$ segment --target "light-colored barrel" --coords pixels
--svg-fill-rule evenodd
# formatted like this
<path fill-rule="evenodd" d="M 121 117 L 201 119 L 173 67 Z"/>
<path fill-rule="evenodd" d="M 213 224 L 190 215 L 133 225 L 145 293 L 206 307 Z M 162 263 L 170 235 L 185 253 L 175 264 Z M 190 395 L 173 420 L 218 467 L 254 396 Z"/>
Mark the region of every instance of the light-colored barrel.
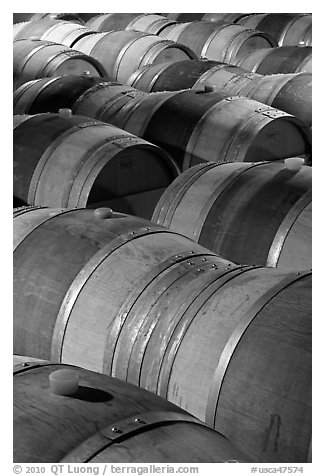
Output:
<path fill-rule="evenodd" d="M 92 31 L 78 23 L 74 23 L 66 21 L 51 19 L 45 20 L 39 20 L 31 21 L 15 25 L 14 32 L 14 40 L 35 38 L 43 40 L 50 41 L 66 45 L 67 46 L 72 47 L 75 41 L 87 34 L 93 33 Z"/>
<path fill-rule="evenodd" d="M 265 33 L 246 28 L 240 25 L 229 23 L 223 24 L 207 21 L 193 21 L 193 22 L 177 24 L 168 31 L 165 28 L 160 35 L 165 38 L 174 40 L 191 48 L 198 57 L 204 57 L 209 59 L 233 64 L 238 59 L 256 50 L 277 46 L 276 42 L 272 37 Z"/>
<path fill-rule="evenodd" d="M 130 21 L 126 28 L 128 30 L 132 29 L 149 33 L 151 33 L 151 27 L 155 27 L 158 21 L 161 26 L 162 23 L 167 26 L 169 24 L 171 24 L 171 22 L 166 22 L 166 18 L 160 15 L 154 14 L 144 14 L 137 17 Z M 159 31 L 161 31 L 160 28 Z"/>
<path fill-rule="evenodd" d="M 74 113 L 91 117 L 110 123 L 120 109 L 133 99 L 137 97 L 143 97 L 147 95 L 144 92 L 134 88 L 116 83 L 101 83 L 90 88 L 82 94 L 79 97 L 72 106 Z"/>
<path fill-rule="evenodd" d="M 81 74 L 87 71 L 92 75 L 105 77 L 105 71 L 101 64 L 95 59 L 79 51 L 73 49 L 66 46 L 42 40 L 23 39 L 14 41 L 13 46 L 14 74 L 14 89 L 16 89 L 25 82 L 42 77 L 50 77 L 75 74 Z"/>
<path fill-rule="evenodd" d="M 105 33 L 99 33 L 81 38 L 74 44 L 74 48 L 92 56 L 102 63 L 110 80 L 117 81 L 125 83 L 133 72 L 143 65 L 171 60 L 175 61 L 179 60 L 196 58 L 196 55 L 187 47 L 181 44 L 162 39 L 156 36 L 141 32 L 131 30 L 127 31 L 113 31 Z"/>
<path fill-rule="evenodd" d="M 124 30 L 130 22 L 135 18 L 139 17 L 142 13 L 109 13 L 107 14 L 101 14 L 94 16 L 87 21 L 87 27 L 99 32 L 107 32 L 115 30 Z"/>
<path fill-rule="evenodd" d="M 286 46 L 285 47 L 269 48 L 256 51 L 242 57 L 236 61 L 236 65 L 241 67 L 249 71 L 256 72 L 263 75 L 267 74 L 290 73 L 306 72 L 311 73 L 312 71 L 312 47 Z"/>

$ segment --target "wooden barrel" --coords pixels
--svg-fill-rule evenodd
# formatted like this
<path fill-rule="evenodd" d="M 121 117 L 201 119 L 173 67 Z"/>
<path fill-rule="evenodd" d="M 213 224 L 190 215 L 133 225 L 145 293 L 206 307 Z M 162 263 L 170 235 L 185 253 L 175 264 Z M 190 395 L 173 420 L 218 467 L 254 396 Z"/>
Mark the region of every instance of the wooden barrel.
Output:
<path fill-rule="evenodd" d="M 186 46 L 145 33 L 136 31 L 126 31 L 113 31 L 105 33 L 99 33 L 81 38 L 74 44 L 74 48 L 92 56 L 102 63 L 107 73 L 107 77 L 111 80 L 125 83 L 133 72 L 143 65 L 171 60 L 175 61 L 183 59 L 191 59 L 196 58 L 195 54 Z"/>
<path fill-rule="evenodd" d="M 221 164 L 209 163 L 192 167 L 176 179 L 164 193 L 157 205 L 152 218 L 154 222 L 183 234 L 218 254 L 236 263 L 278 267 L 288 269 L 307 269 L 312 267 L 311 243 L 312 239 L 312 191 L 311 168 L 304 166 L 299 170 L 288 168 L 286 164 L 271 162 L 261 162 L 256 164 L 246 163 L 229 163 Z"/>
<path fill-rule="evenodd" d="M 31 17 L 35 14 L 31 13 L 13 13 L 13 25 L 24 22 L 30 21 Z"/>
<path fill-rule="evenodd" d="M 208 59 L 230 63 L 256 50 L 277 46 L 276 41 L 266 33 L 260 32 L 235 24 L 216 24 L 215 22 L 203 21 L 194 21 L 189 23 L 177 24 L 169 30 L 164 29 L 159 36 L 176 41 L 187 46 L 199 57 L 204 57 Z"/>
<path fill-rule="evenodd" d="M 14 25 L 13 32 L 14 30 L 13 38 L 14 40 L 27 39 L 33 38 L 36 39 L 42 39 L 43 34 L 52 26 L 58 23 L 66 23 L 61 21 L 53 19 L 49 19 L 47 20 L 41 20 L 29 21 L 21 23 Z"/>
<path fill-rule="evenodd" d="M 311 126 L 312 122 L 312 73 L 303 73 L 283 74 L 276 74 L 263 76 L 253 79 L 234 93 L 242 95 L 272 106 L 276 108 L 290 113 L 301 119 Z"/>
<path fill-rule="evenodd" d="M 82 12 L 84 13 L 77 13 L 78 17 L 82 19 L 85 23 L 89 21 L 93 17 L 98 15 L 98 13 L 88 13 Z"/>
<path fill-rule="evenodd" d="M 46 77 L 61 76 L 75 74 L 81 74 L 87 71 L 92 75 L 105 77 L 105 71 L 101 64 L 95 59 L 79 51 L 77 51 L 66 46 L 42 40 L 23 39 L 14 41 L 13 46 L 14 74 L 14 90 L 25 82 L 42 77 Z"/>
<path fill-rule="evenodd" d="M 191 23 L 191 22 L 182 23 L 176 22 L 175 23 L 170 25 L 166 26 L 166 28 L 159 33 L 160 38 L 165 38 L 174 41 L 178 41 L 178 39 L 180 35 Z"/>
<path fill-rule="evenodd" d="M 13 195 L 13 208 L 22 207 L 20 206 L 25 206 L 27 205 L 26 202 L 23 201 L 17 198 Z"/>
<path fill-rule="evenodd" d="M 42 78 L 30 81 L 22 85 L 14 92 L 13 99 L 13 108 L 14 114 L 34 114 L 44 112 L 57 112 L 61 108 L 71 108 L 77 99 L 86 91 L 96 84 L 113 84 L 104 81 L 102 77 L 91 76 L 87 73 L 82 75 L 75 75 L 50 78 Z"/>
<path fill-rule="evenodd" d="M 23 114 L 18 116 L 16 115 L 13 116 L 13 129 L 17 128 L 20 124 L 26 120 L 27 120 L 31 117 L 27 114 Z"/>
<path fill-rule="evenodd" d="M 248 458 L 221 434 L 211 429 L 201 421 L 167 401 L 144 390 L 110 377 L 106 376 L 77 367 L 20 357 L 14 359 L 14 422 L 13 437 L 14 463 L 27 463 L 147 463 L 151 462 L 166 463 L 207 463 L 248 462 Z M 79 379 L 79 389 L 71 396 L 58 395 L 50 391 L 50 378 L 52 373 L 63 370 L 77 372 Z"/>
<path fill-rule="evenodd" d="M 89 278 L 96 278 L 103 271 L 110 269 L 109 281 L 102 284 L 108 289 L 100 296 L 89 299 L 91 295 L 83 296 L 98 309 L 90 314 L 95 320 L 107 315 L 111 319 L 116 315 L 135 285 L 139 284 L 146 274 L 162 267 L 162 271 L 169 266 L 191 266 L 186 263 L 193 258 L 210 260 L 210 265 L 217 263 L 225 269 L 230 262 L 222 259 L 185 237 L 140 218 L 114 213 L 111 218 L 101 217 L 99 210 L 74 209 L 70 210 L 35 208 L 31 207 L 16 211 L 14 222 L 14 239 L 16 271 L 15 280 L 15 337 L 14 352 L 18 354 L 29 354 L 34 357 L 56 360 L 65 339 L 64 330 L 70 308 L 67 299 L 77 297 Z M 94 364 L 97 370 L 102 369 L 107 337 L 102 324 L 98 323 L 101 329 L 94 349 L 97 356 L 91 353 L 88 365 Z M 34 270 L 29 279 L 23 283 L 23 275 L 31 265 Z M 31 291 L 36 282 L 44 282 L 36 296 Z M 58 253 L 55 263 L 48 268 L 45 263 L 54 257 L 53 253 Z M 89 343 L 99 328 L 93 328 L 89 335 Z M 41 257 L 42 242 L 45 247 L 45 256 Z M 43 260 L 43 265 L 39 268 L 38 260 Z M 38 246 L 31 244 L 39 238 Z M 93 266 L 98 269 L 93 275 Z M 121 278 L 121 286 L 117 285 Z M 49 232 L 51 237 L 46 239 Z M 49 272 L 47 279 L 44 275 Z M 70 296 L 69 288 L 73 291 Z"/>
<path fill-rule="evenodd" d="M 204 84 L 206 81 L 200 81 L 201 77 L 209 77 L 209 71 L 213 70 L 216 71 L 223 69 L 226 71 L 239 72 L 241 76 L 254 77 L 260 77 L 260 75 L 249 73 L 241 68 L 221 62 L 208 60 L 185 60 L 174 62 L 167 62 L 155 65 L 148 65 L 141 68 L 132 74 L 127 83 L 131 86 L 147 92 L 170 91 L 174 91 L 191 88 L 196 84 Z"/>
<path fill-rule="evenodd" d="M 95 32 L 82 25 L 76 23 L 64 22 L 60 22 L 55 24 L 44 33 L 41 39 L 55 42 L 66 45 L 72 48 L 77 41 L 82 38 L 89 35 L 95 34 Z"/>
<path fill-rule="evenodd" d="M 145 32 L 150 33 L 158 34 L 162 30 L 161 26 L 167 27 L 166 26 L 176 23 L 166 20 L 166 18 L 160 15 L 147 13 L 139 16 L 130 21 L 126 28 L 128 30 L 136 30 Z M 154 31 L 151 31 L 151 28 L 154 28 Z M 159 26 L 157 30 L 158 24 Z"/>
<path fill-rule="evenodd" d="M 102 82 L 90 88 L 78 97 L 72 108 L 75 114 L 83 115 L 91 117 L 110 123 L 112 119 L 118 112 L 122 108 L 131 100 L 138 97 L 144 97 L 148 94 L 144 92 L 126 85 L 122 85 L 117 83 L 106 83 Z"/>
<path fill-rule="evenodd" d="M 292 73 L 305 72 L 312 73 L 312 47 L 286 46 L 288 47 L 282 47 L 261 49 L 244 56 L 237 61 L 236 60 L 236 65 L 241 67 L 249 71 L 256 72 L 260 74 Z"/>
<path fill-rule="evenodd" d="M 203 17 L 202 16 L 202 20 L 206 20 L 214 22 L 223 22 L 236 23 L 242 16 L 246 16 L 242 13 L 205 13 Z"/>
<path fill-rule="evenodd" d="M 165 17 L 158 14 L 146 13 L 142 14 L 136 13 L 111 13 L 109 14 L 104 14 L 93 18 L 86 24 L 90 27 L 93 28 L 98 32 L 108 32 L 114 30 L 134 30 L 152 33 L 156 34 L 158 21 L 160 26 L 169 25 L 176 23 L 173 21 L 168 21 Z M 151 27 L 156 31 L 150 32 Z M 158 27 L 158 32 L 162 29 Z"/>
<path fill-rule="evenodd" d="M 47 20 L 60 20 L 76 22 L 83 24 L 84 22 L 83 17 L 87 18 L 87 16 L 92 14 L 72 13 L 13 13 L 13 24 L 17 24 L 17 23 L 30 21 Z"/>
<path fill-rule="evenodd" d="M 19 34 L 20 30 L 24 29 L 25 27 L 29 22 L 21 22 L 13 25 L 13 39 L 17 39 L 17 37 Z"/>
<path fill-rule="evenodd" d="M 185 90 L 187 91 L 151 93 L 147 96 L 132 99 L 114 115 L 110 117 L 110 122 L 167 150 L 184 170 L 198 163 L 208 161 L 244 161 L 253 162 L 267 160 L 278 160 L 290 157 L 309 154 L 311 149 L 311 130 L 303 121 L 288 114 L 248 98 L 234 96 L 223 99 L 221 94 L 202 91 Z"/>
<path fill-rule="evenodd" d="M 149 33 L 159 35 L 166 28 L 170 28 L 176 24 L 177 22 L 163 17 L 160 19 L 155 21 L 148 26 L 146 30 Z"/>
<path fill-rule="evenodd" d="M 197 20 L 207 20 L 213 22 L 233 22 L 245 14 L 241 13 L 168 13 L 167 18 L 179 21 L 180 22 L 191 22 Z"/>
<path fill-rule="evenodd" d="M 129 202 L 123 206 L 123 197 L 152 191 L 156 194 L 146 206 L 146 216 L 150 217 L 155 205 L 165 188 L 172 182 L 179 172 L 177 167 L 169 155 L 158 147 L 113 126 L 81 116 L 65 117 L 64 113 L 48 113 L 31 116 L 14 129 L 14 196 L 31 205 L 52 206 L 60 207 L 87 206 L 97 203 L 108 202 L 119 197 L 121 202 L 116 209 L 123 211 L 130 209 L 135 215 L 138 210 L 135 202 L 133 210 Z"/>
<path fill-rule="evenodd" d="M 258 30 L 266 32 L 276 39 L 279 46 L 295 46 L 302 42 L 306 46 L 312 46 L 311 30 L 312 28 L 312 14 L 294 13 L 267 13 L 265 14 L 248 14 L 236 20 L 237 23 L 249 28 L 255 28 Z"/>
<path fill-rule="evenodd" d="M 307 460 L 311 431 L 311 351 L 310 347 L 311 305 L 311 272 L 289 273 L 279 269 L 241 266 L 235 266 L 188 239 L 169 230 L 133 217 L 117 215 L 104 219 L 90 210 L 68 210 L 52 216 L 50 208 L 46 219 L 43 210 L 32 210 L 17 216 L 14 227 L 21 230 L 30 215 L 44 214 L 41 221 L 21 237 L 14 253 L 14 352 L 71 364 L 108 374 L 138 385 L 172 401 L 225 434 L 255 462 L 302 462 Z"/>
<path fill-rule="evenodd" d="M 78 15 L 80 14 L 72 13 L 34 13 L 30 19 L 30 21 L 41 20 L 45 20 L 52 19 L 69 21 L 76 22 L 83 24 L 85 24 L 84 23 L 83 19 Z"/>
<path fill-rule="evenodd" d="M 139 17 L 142 13 L 111 13 L 107 14 L 97 14 L 91 18 L 87 22 L 87 27 L 92 29 L 98 32 L 107 32 L 115 30 L 125 30 L 129 23 L 135 18 Z"/>
<path fill-rule="evenodd" d="M 207 87 L 226 97 L 230 95 L 239 95 L 249 97 L 257 101 L 287 112 L 303 120 L 310 126 L 312 122 L 312 73 L 274 74 L 265 76 L 254 73 L 249 73 L 241 68 L 230 65 L 221 65 L 213 67 L 201 75 L 193 86 L 193 89 L 200 89 L 203 87 Z"/>

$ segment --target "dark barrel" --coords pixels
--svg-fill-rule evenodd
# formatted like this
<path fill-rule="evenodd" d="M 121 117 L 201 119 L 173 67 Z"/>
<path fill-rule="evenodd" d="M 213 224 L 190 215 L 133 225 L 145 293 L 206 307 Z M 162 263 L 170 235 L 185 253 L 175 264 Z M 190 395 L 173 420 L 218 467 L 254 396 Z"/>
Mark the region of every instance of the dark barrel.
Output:
<path fill-rule="evenodd" d="M 249 460 L 223 436 L 183 410 L 161 398 L 141 389 L 113 378 L 89 371 L 82 368 L 42 361 L 28 357 L 14 356 L 14 428 L 13 459 L 15 463 L 88 463 L 111 462 L 115 463 L 184 462 L 245 462 Z M 51 392 L 49 379 L 52 373 L 58 371 L 73 371 L 79 375 L 79 386 L 76 392 L 70 396 L 58 395 Z"/>
<path fill-rule="evenodd" d="M 255 28 L 258 30 L 263 31 L 273 36 L 277 41 L 279 46 L 294 46 L 300 43 L 304 44 L 306 46 L 312 46 L 312 14 L 294 13 L 267 13 L 265 14 L 249 14 L 237 19 L 236 23 L 240 24 L 249 28 Z"/>
<path fill-rule="evenodd" d="M 307 269 L 312 267 L 312 179 L 311 168 L 304 166 L 299 170 L 292 165 L 293 160 L 288 165 L 274 162 L 263 162 L 255 164 L 246 163 L 206 164 L 193 167 L 180 176 L 167 188 L 156 207 L 152 220 L 177 232 L 181 233 L 233 262 L 244 264 L 257 264 L 267 266 L 276 266 L 289 269 Z"/>
<path fill-rule="evenodd" d="M 245 14 L 241 13 L 168 13 L 167 18 L 179 21 L 180 22 L 188 22 L 198 20 L 207 20 L 213 22 L 233 22 L 238 19 Z"/>
<path fill-rule="evenodd" d="M 42 78 L 26 82 L 15 91 L 13 97 L 13 110 L 14 114 L 35 114 L 45 112 L 57 112 L 62 108 L 67 108 L 71 109 L 73 105 L 82 94 L 97 84 L 113 84 L 104 81 L 101 77 L 92 76 L 87 73 L 82 75 L 73 75 L 50 78 Z"/>
<path fill-rule="evenodd" d="M 126 211 L 143 216 L 150 217 L 156 203 L 164 190 L 178 174 L 178 169 L 171 157 L 164 151 L 142 139 L 108 124 L 77 115 L 72 116 L 68 111 L 64 110 L 57 114 L 53 113 L 37 114 L 26 119 L 14 129 L 14 195 L 25 203 L 32 205 L 63 207 L 88 206 L 105 202 L 107 206 L 114 206 L 115 210 Z"/>
<path fill-rule="evenodd" d="M 99 32 L 108 32 L 114 30 L 124 30 L 132 19 L 139 17 L 142 13 L 110 13 L 108 14 L 97 14 L 91 18 L 87 22 L 87 27 Z"/>
<path fill-rule="evenodd" d="M 170 91 L 174 91 L 191 88 L 196 84 L 201 84 L 201 77 L 209 76 L 209 71 L 225 70 L 241 76 L 242 77 L 253 78 L 261 76 L 254 73 L 249 73 L 241 68 L 218 61 L 206 60 L 184 60 L 175 62 L 167 62 L 159 64 L 154 64 L 145 66 L 134 72 L 128 81 L 129 85 L 147 92 Z M 213 81 L 209 82 L 214 85 Z"/>

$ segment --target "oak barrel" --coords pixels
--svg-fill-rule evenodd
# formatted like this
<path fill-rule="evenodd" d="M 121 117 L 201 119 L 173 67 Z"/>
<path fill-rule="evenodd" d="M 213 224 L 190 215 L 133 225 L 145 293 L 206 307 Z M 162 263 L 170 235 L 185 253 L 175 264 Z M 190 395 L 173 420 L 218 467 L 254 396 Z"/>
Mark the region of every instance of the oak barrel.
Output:
<path fill-rule="evenodd" d="M 265 14 L 248 14 L 236 20 L 236 23 L 240 24 L 249 28 L 255 28 L 258 30 L 266 32 L 275 38 L 279 46 L 295 46 L 302 42 L 306 46 L 312 46 L 311 30 L 312 28 L 312 14 L 294 13 L 267 13 Z"/>
<path fill-rule="evenodd" d="M 219 433 L 209 428 L 196 418 L 167 401 L 144 390 L 110 377 L 101 375 L 82 368 L 14 356 L 14 394 L 13 461 L 21 463 L 141 463 L 158 462 L 169 463 L 248 462 L 247 458 Z M 49 376 L 56 371 L 77 372 L 79 376 L 79 386 L 77 392 L 67 397 L 50 392 Z"/>
<path fill-rule="evenodd" d="M 43 77 L 49 77 L 76 74 L 81 74 L 87 71 L 92 75 L 97 76 L 105 76 L 105 70 L 97 60 L 81 52 L 60 44 L 42 40 L 24 39 L 14 41 L 13 45 L 14 79 L 14 90 L 27 81 Z"/>
<path fill-rule="evenodd" d="M 174 91 L 191 88 L 195 85 L 202 85 L 206 83 L 210 77 L 210 71 L 218 71 L 223 70 L 238 76 L 250 78 L 261 77 L 255 73 L 249 73 L 241 68 L 221 62 L 210 60 L 184 60 L 175 62 L 167 62 L 155 65 L 147 65 L 134 72 L 130 77 L 127 83 L 131 86 L 147 92 L 170 91 Z M 229 77 L 224 83 L 229 87 Z M 213 81 L 209 81 L 210 84 L 218 86 L 218 83 L 214 83 Z"/>
<path fill-rule="evenodd" d="M 156 190 L 156 202 L 151 204 L 151 213 L 163 191 L 179 173 L 176 165 L 169 155 L 157 146 L 108 124 L 77 115 L 65 117 L 64 110 L 58 114 L 54 113 L 38 114 L 30 117 L 14 129 L 14 196 L 31 205 L 52 206 L 58 207 L 91 206 L 95 203 L 104 202 L 120 197 Z"/>
<path fill-rule="evenodd" d="M 253 79 L 244 85 L 240 85 L 240 89 L 233 93 L 242 95 L 272 106 L 276 108 L 287 112 L 299 118 L 305 122 L 310 126 L 312 125 L 312 73 L 302 72 L 301 73 L 285 74 L 276 74 L 261 76 Z"/>
<path fill-rule="evenodd" d="M 22 24 L 18 24 L 14 26 L 14 40 L 23 39 L 35 38 L 43 40 L 56 42 L 67 46 L 72 47 L 76 40 L 88 34 L 92 34 L 93 32 L 84 26 L 80 25 L 80 23 L 74 23 L 60 20 L 50 19 L 48 20 L 38 20 L 26 22 Z"/>
<path fill-rule="evenodd" d="M 178 22 L 171 20 L 170 20 L 164 17 L 160 17 L 162 18 L 152 22 L 150 25 L 146 26 L 145 31 L 152 34 L 159 35 L 166 28 L 170 28 Z"/>
<path fill-rule="evenodd" d="M 311 168 L 304 166 L 299 170 L 295 169 L 291 170 L 284 164 L 271 162 L 252 163 L 227 163 L 221 164 L 209 163 L 193 167 L 178 177 L 164 193 L 157 205 L 152 218 L 154 222 L 183 234 L 218 254 L 234 262 L 244 264 L 256 264 L 266 266 L 276 266 L 287 269 L 307 269 L 312 267 L 311 247 L 312 243 L 312 183 Z"/>
<path fill-rule="evenodd" d="M 140 17 L 141 13 L 119 13 L 97 14 L 87 21 L 87 27 L 88 27 L 98 32 L 107 32 L 115 30 L 124 30 L 130 22 L 135 18 Z"/>
<path fill-rule="evenodd" d="M 41 39 L 55 42 L 66 45 L 72 48 L 77 41 L 82 38 L 89 35 L 95 34 L 95 32 L 82 25 L 76 23 L 66 22 L 60 22 L 55 24 L 44 33 Z"/>
<path fill-rule="evenodd" d="M 110 117 L 110 122 L 167 150 L 184 170 L 198 163 L 206 161 L 245 161 L 252 162 L 266 160 L 277 160 L 299 155 L 309 154 L 311 149 L 311 130 L 303 121 L 288 114 L 248 98 L 233 96 L 225 99 L 220 94 L 206 90 L 187 90 L 183 91 L 151 93 L 145 97 L 138 96 L 131 100 Z"/>
<path fill-rule="evenodd" d="M 242 68 L 217 61 L 201 60 L 184 60 L 176 62 L 168 62 L 155 65 L 149 65 L 142 67 L 131 75 L 127 83 L 131 86 L 147 92 L 174 91 L 190 88 L 199 89 L 207 87 L 225 97 L 235 95 L 245 96 L 287 112 L 305 121 L 310 126 L 312 122 L 312 73 L 273 74 L 265 76 L 247 71 Z"/>
<path fill-rule="evenodd" d="M 180 22 L 188 22 L 198 20 L 207 20 L 213 22 L 234 22 L 238 19 L 245 14 L 241 13 L 168 13 L 167 18 L 179 21 Z"/>
<path fill-rule="evenodd" d="M 98 33 L 83 37 L 74 44 L 74 48 L 90 55 L 100 61 L 107 73 L 108 79 L 125 83 L 131 74 L 140 67 L 145 64 L 158 63 L 170 60 L 192 59 L 197 57 L 188 47 L 181 44 L 162 39 L 156 36 L 141 32 L 131 30 L 127 31 L 113 31 L 105 33 Z"/>
<path fill-rule="evenodd" d="M 170 30 L 164 29 L 158 36 L 176 41 L 189 47 L 199 57 L 204 57 L 208 59 L 231 63 L 248 54 L 253 51 L 266 48 L 277 46 L 276 41 L 272 37 L 265 33 L 246 28 L 240 25 L 230 23 L 226 24 L 218 24 L 214 22 L 206 21 L 194 21 L 189 23 L 175 24 Z"/>
<path fill-rule="evenodd" d="M 34 13 L 30 19 L 31 21 L 42 20 L 52 19 L 69 21 L 76 22 L 83 24 L 84 22 L 79 13 Z"/>
<path fill-rule="evenodd" d="M 111 82 L 103 82 L 90 88 L 82 94 L 79 97 L 72 106 L 74 113 L 91 117 L 110 123 L 119 110 L 125 106 L 128 102 L 137 97 L 143 97 L 147 95 L 144 92 L 129 86 Z"/>
<path fill-rule="evenodd" d="M 31 17 L 35 14 L 31 13 L 13 13 L 13 25 L 24 22 L 30 21 Z"/>
<path fill-rule="evenodd" d="M 164 25 L 170 25 L 176 23 L 172 21 L 169 21 L 162 15 L 150 13 L 111 13 L 107 14 L 103 14 L 92 18 L 86 25 L 100 32 L 108 32 L 114 30 L 134 30 L 157 34 L 162 29 Z M 158 28 L 158 23 L 162 27 Z M 151 31 L 152 27 L 155 31 Z"/>
<path fill-rule="evenodd" d="M 264 48 L 244 56 L 236 60 L 236 65 L 241 67 L 247 70 L 261 74 L 294 73 L 304 72 L 311 73 L 312 71 L 312 47 L 290 46 L 285 46 L 287 47 Z"/>
<path fill-rule="evenodd" d="M 311 272 L 292 272 L 271 268 L 233 265 L 185 237 L 137 218 L 115 214 L 111 217 L 100 216 L 99 211 L 84 210 L 48 211 L 34 209 L 18 215 L 15 219 L 16 248 L 14 254 L 14 352 L 71 364 L 108 374 L 150 390 L 180 406 L 225 434 L 255 462 L 303 462 L 307 460 L 311 430 Z M 35 216 L 33 228 L 26 226 L 29 216 Z"/>
<path fill-rule="evenodd" d="M 85 92 L 97 84 L 113 84 L 104 81 L 101 77 L 91 76 L 87 73 L 82 75 L 76 75 L 62 76 L 51 78 L 42 78 L 26 82 L 14 91 L 13 100 L 13 110 L 14 114 L 33 114 L 45 112 L 57 112 L 62 108 L 71 108 L 78 98 Z"/>

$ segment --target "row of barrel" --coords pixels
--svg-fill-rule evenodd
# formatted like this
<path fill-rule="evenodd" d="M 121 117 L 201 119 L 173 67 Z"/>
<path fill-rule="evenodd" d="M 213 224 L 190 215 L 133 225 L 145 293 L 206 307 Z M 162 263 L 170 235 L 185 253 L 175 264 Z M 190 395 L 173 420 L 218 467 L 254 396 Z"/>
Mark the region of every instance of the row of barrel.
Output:
<path fill-rule="evenodd" d="M 221 23 L 234 23 L 258 30 L 268 34 L 276 40 L 278 46 L 294 46 L 303 43 L 307 46 L 312 46 L 312 15 L 307 13 L 268 13 L 264 14 L 252 13 L 182 13 L 160 14 L 147 13 L 143 14 L 139 13 L 118 13 L 104 14 L 88 13 L 66 14 L 62 13 L 28 14 L 29 13 L 21 14 L 13 13 L 13 24 L 27 21 L 46 20 L 56 19 L 69 21 L 91 25 L 95 23 L 100 25 L 105 21 L 107 26 L 107 22 L 111 21 L 112 29 L 121 29 L 133 26 L 133 29 L 140 29 L 148 25 L 149 32 L 157 34 L 163 29 L 178 23 L 191 22 L 199 20 Z"/>
<path fill-rule="evenodd" d="M 224 435 L 252 461 L 277 462 L 307 462 L 310 452 L 311 424 L 311 271 L 292 272 L 269 267 L 236 265 L 180 234 L 143 219 L 114 212 L 108 209 L 59 209 L 31 207 L 16 209 L 14 221 L 14 353 L 78 366 L 132 383 L 163 397 L 187 411 Z M 44 382 L 41 397 L 35 387 L 33 398 L 49 398 Z M 39 438 L 25 444 L 37 451 Z M 44 409 L 33 403 L 34 412 Z M 18 433 L 25 420 L 30 421 L 22 416 Z M 55 424 L 55 431 L 60 431 L 60 424 Z"/>
<path fill-rule="evenodd" d="M 311 168 L 302 163 L 310 164 L 311 138 L 309 122 L 246 97 L 229 96 L 227 88 L 230 76 L 239 83 L 246 73 L 214 61 L 213 68 L 224 73 L 224 95 L 219 85 L 208 83 L 190 90 L 173 89 L 144 92 L 127 85 L 106 82 L 98 73 L 71 75 L 79 58 L 55 73 L 55 53 L 51 78 L 35 79 L 28 59 L 30 80 L 15 91 L 14 144 L 14 191 L 18 199 L 33 206 L 14 209 L 14 354 L 29 356 L 20 358 L 22 365 L 15 369 L 14 449 L 16 462 L 152 462 L 218 462 L 222 461 L 303 462 L 311 460 L 311 244 Z M 64 397 L 48 392 L 51 371 L 78 366 L 82 384 L 75 395 Z M 204 68 L 208 61 L 191 60 L 161 63 L 167 69 L 179 65 L 179 78 L 184 64 L 195 64 L 190 87 L 210 68 Z M 287 96 L 294 89 L 297 103 L 304 103 L 296 85 L 283 94 L 283 82 L 273 89 L 268 101 Z M 38 43 L 47 66 L 49 52 Z M 247 82 L 265 77 L 247 74 Z M 149 83 L 163 71 L 164 67 L 153 73 Z M 116 47 L 119 62 L 122 56 L 120 43 Z"/>
<path fill-rule="evenodd" d="M 14 189 L 15 197 L 32 205 L 63 207 L 83 206 L 96 207 L 100 204 L 147 218 L 174 229 L 218 253 L 239 263 L 277 266 L 294 269 L 311 267 L 311 167 L 300 165 L 298 159 L 289 159 L 285 164 L 273 162 L 242 163 L 230 162 L 217 163 L 207 162 L 190 168 L 176 179 L 180 172 L 173 159 L 162 149 L 111 125 L 98 121 L 94 122 L 82 116 L 65 116 L 60 113 L 15 116 L 14 143 Z M 263 223 L 265 233 L 262 238 L 257 231 Z M 244 213 L 245 221 L 239 220 Z"/>
<path fill-rule="evenodd" d="M 259 75 L 225 63 L 215 61 L 195 60 L 182 60 L 180 61 L 170 61 L 146 66 L 133 73 L 127 82 L 130 93 L 135 88 L 148 93 L 153 92 L 178 91 L 185 89 L 192 89 L 199 92 L 217 92 L 220 98 L 239 95 L 253 99 L 296 116 L 311 126 L 312 121 L 312 77 L 311 73 Z M 73 107 L 73 99 L 64 101 L 64 97 L 56 95 L 56 100 L 62 99 L 58 106 L 51 104 L 51 98 L 55 93 L 54 89 L 64 88 L 64 81 L 69 81 L 68 77 L 51 81 L 31 79 L 34 83 L 27 81 L 14 92 L 14 113 L 56 112 L 61 107 Z M 102 78 L 94 76 L 89 72 L 83 76 L 91 76 L 91 81 L 84 79 L 84 88 L 75 92 L 76 99 L 78 94 L 85 93 L 87 88 L 104 81 Z M 42 105 L 37 94 L 41 94 L 43 101 Z M 44 94 L 49 95 L 45 104 Z M 97 118 L 106 118 L 97 114 Z M 92 112 L 85 109 L 87 114 Z M 74 93 L 72 89 L 70 96 Z"/>
<path fill-rule="evenodd" d="M 32 62 L 39 61 L 44 53 L 43 48 L 52 48 L 52 53 L 57 50 L 57 56 L 68 55 L 73 56 L 85 62 L 91 57 L 91 61 L 100 63 L 102 70 L 97 66 L 97 70 L 108 79 L 127 82 L 131 74 L 139 68 L 152 63 L 156 64 L 169 60 L 194 59 L 198 57 L 205 57 L 212 60 L 230 63 L 251 71 L 263 74 L 304 72 L 311 72 L 311 47 L 282 47 L 272 48 L 272 40 L 267 49 L 265 44 L 257 45 L 250 35 L 265 35 L 254 30 L 247 30 L 243 27 L 245 32 L 231 32 L 232 28 L 239 26 L 234 24 L 218 25 L 211 22 L 195 22 L 188 24 L 179 24 L 183 27 L 187 26 L 183 33 L 186 37 L 168 34 L 166 39 L 148 32 L 131 29 L 117 30 L 118 25 L 112 30 L 113 26 L 108 26 L 108 32 L 97 32 L 79 24 L 56 20 L 37 20 L 14 25 L 14 59 L 15 87 L 21 83 L 22 79 L 26 81 L 29 65 L 25 65 L 24 57 L 36 55 Z M 198 38 L 193 29 L 199 23 L 204 23 L 199 25 Z M 88 56 L 77 57 L 76 51 Z M 90 64 L 91 72 L 97 65 Z M 215 30 L 211 36 L 211 26 Z M 58 44 L 63 44 L 67 47 L 59 47 Z M 52 43 L 57 42 L 56 48 Z M 26 40 L 32 38 L 33 42 Z"/>
<path fill-rule="evenodd" d="M 205 20 L 215 22 L 230 22 L 242 25 L 265 32 L 272 36 L 277 42 L 278 46 L 294 46 L 302 42 L 307 46 L 312 46 L 312 15 L 308 13 L 244 13 L 172 13 L 168 14 L 162 14 L 171 20 L 176 20 L 180 22 L 189 22 L 199 20 Z"/>

